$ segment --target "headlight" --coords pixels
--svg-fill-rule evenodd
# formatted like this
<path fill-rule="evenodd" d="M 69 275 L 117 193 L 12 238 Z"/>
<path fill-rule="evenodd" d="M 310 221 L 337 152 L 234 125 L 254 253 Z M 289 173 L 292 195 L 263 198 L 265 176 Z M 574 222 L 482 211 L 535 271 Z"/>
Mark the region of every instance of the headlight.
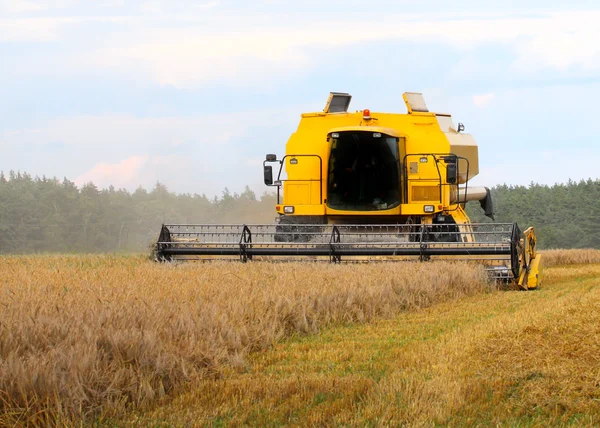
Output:
<path fill-rule="evenodd" d="M 284 213 L 289 214 L 295 213 L 294 212 L 294 206 L 284 206 Z"/>
<path fill-rule="evenodd" d="M 427 213 L 433 213 L 435 209 L 433 205 L 425 205 L 424 208 L 424 212 Z"/>

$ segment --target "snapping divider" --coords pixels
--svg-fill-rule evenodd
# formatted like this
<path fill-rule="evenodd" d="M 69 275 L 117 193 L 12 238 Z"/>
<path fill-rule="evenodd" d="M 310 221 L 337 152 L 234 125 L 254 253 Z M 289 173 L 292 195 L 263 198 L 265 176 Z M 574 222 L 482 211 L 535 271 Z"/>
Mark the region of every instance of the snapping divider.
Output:
<path fill-rule="evenodd" d="M 429 256 L 425 255 L 427 248 L 425 229 L 425 226 L 421 226 L 420 236 L 420 240 L 419 251 L 420 249 L 419 260 L 422 262 L 428 260 L 429 260 Z"/>
<path fill-rule="evenodd" d="M 165 224 L 163 224 L 161 228 L 161 232 L 160 232 L 156 249 L 155 260 L 161 262 L 169 262 L 172 260 L 171 256 L 164 251 L 165 250 L 171 248 L 171 245 L 167 243 L 172 242 L 170 230 Z"/>
<path fill-rule="evenodd" d="M 339 228 L 335 225 L 333 225 L 332 230 L 331 237 L 329 245 L 330 245 L 330 263 L 341 263 L 341 255 L 336 254 L 336 248 L 335 244 L 339 244 L 341 242 Z"/>
<path fill-rule="evenodd" d="M 240 238 L 239 244 L 240 248 L 240 258 L 243 263 L 245 263 L 249 260 L 252 260 L 252 254 L 248 254 L 247 251 L 248 248 L 252 249 L 252 233 L 248 227 L 248 226 L 244 224 L 242 234 Z"/>
<path fill-rule="evenodd" d="M 521 251 L 519 247 L 521 246 L 520 241 L 521 237 L 521 233 L 518 224 L 514 223 L 511 233 L 510 241 L 511 243 L 511 268 L 514 278 L 518 278 L 520 274 L 520 265 L 519 260 Z"/>

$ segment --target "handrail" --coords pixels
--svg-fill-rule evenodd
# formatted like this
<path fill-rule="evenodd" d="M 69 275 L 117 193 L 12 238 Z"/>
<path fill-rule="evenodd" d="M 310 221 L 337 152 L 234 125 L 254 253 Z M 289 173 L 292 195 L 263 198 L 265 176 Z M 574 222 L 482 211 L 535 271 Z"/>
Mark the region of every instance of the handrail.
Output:
<path fill-rule="evenodd" d="M 315 157 L 319 159 L 319 178 L 318 180 L 320 185 L 319 188 L 320 204 L 323 204 L 323 161 L 320 155 L 312 154 L 290 154 L 284 156 L 280 161 L 279 159 L 280 166 L 278 174 L 276 181 L 280 183 L 287 182 L 316 182 L 316 179 L 287 179 L 281 180 L 281 174 L 283 170 L 285 159 L 289 157 L 295 158 L 296 157 Z M 280 190 L 281 184 L 276 184 L 277 190 L 277 204 L 280 204 Z M 270 185 L 274 187 L 274 184 Z"/>
<path fill-rule="evenodd" d="M 437 174 L 438 185 L 440 189 L 440 197 L 439 202 L 443 204 L 443 186 L 456 186 L 457 196 L 459 191 L 459 186 L 458 179 L 456 184 L 444 183 L 442 177 L 439 166 L 438 164 L 442 157 L 448 156 L 452 156 L 457 159 L 457 177 L 460 173 L 459 166 L 460 164 L 458 160 L 464 160 L 467 164 L 467 180 L 465 183 L 464 195 L 467 196 L 469 169 L 470 171 L 470 164 L 467 158 L 450 153 L 412 153 L 410 154 L 406 154 L 403 158 L 403 177 L 405 185 L 404 191 L 405 195 L 405 203 L 408 203 L 409 182 L 420 181 L 429 181 L 433 179 L 421 178 L 409 178 L 407 166 L 407 159 L 410 157 L 432 157 L 435 163 Z"/>

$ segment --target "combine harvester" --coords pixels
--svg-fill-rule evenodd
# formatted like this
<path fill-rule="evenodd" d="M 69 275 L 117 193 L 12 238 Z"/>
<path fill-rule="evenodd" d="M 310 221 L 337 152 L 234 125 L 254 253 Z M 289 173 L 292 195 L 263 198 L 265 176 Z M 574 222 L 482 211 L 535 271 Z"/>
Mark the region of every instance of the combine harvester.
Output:
<path fill-rule="evenodd" d="M 405 93 L 403 97 L 408 110 L 408 114 L 378 113 L 367 111 L 348 112 L 351 95 L 331 92 L 323 112 L 303 114 L 297 131 L 290 136 L 283 158 L 269 153 L 263 163 L 265 184 L 277 188 L 277 222 L 271 225 L 163 225 L 156 246 L 156 256 L 158 261 L 236 259 L 243 262 L 254 260 L 323 260 L 336 263 L 347 262 L 450 259 L 455 260 L 472 260 L 484 263 L 491 276 L 527 289 L 537 288 L 541 281 L 540 255 L 536 251 L 536 239 L 532 226 L 522 233 L 516 224 L 483 223 L 471 224 L 463 205 L 469 201 L 479 201 L 486 215 L 493 219 L 493 208 L 489 188 L 468 186 L 469 181 L 478 174 L 478 148 L 472 136 L 465 133 L 462 123 L 455 127 L 450 115 L 429 112 L 420 93 Z"/>

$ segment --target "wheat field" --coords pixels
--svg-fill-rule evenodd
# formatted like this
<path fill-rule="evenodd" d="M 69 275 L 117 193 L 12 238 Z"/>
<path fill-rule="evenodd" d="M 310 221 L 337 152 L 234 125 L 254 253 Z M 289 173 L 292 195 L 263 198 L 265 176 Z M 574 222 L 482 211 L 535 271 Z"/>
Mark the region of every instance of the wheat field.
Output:
<path fill-rule="evenodd" d="M 600 263 L 600 250 L 596 249 L 572 249 L 568 250 L 558 249 L 552 249 L 550 250 L 546 250 L 542 252 L 543 262 L 544 266 L 548 267 L 562 265 L 584 264 L 595 263 Z"/>
<path fill-rule="evenodd" d="M 209 379 L 193 386 L 170 402 L 149 411 L 135 413 L 119 423 L 129 426 L 341 426 L 364 427 L 413 426 L 425 427 L 506 426 L 522 427 L 577 426 L 600 427 L 600 323 L 600 263 L 547 267 L 543 286 L 537 291 L 499 291 L 475 294 L 414 311 L 406 311 L 390 319 L 355 325 L 329 327 L 319 333 L 285 340 L 264 351 L 253 353 L 248 358 L 249 367 L 243 372 L 231 373 L 219 379 Z"/>
<path fill-rule="evenodd" d="M 248 368 L 247 358 L 252 352 L 266 349 L 282 339 L 316 333 L 325 326 L 364 323 L 490 290 L 484 271 L 477 266 L 449 262 L 355 265 L 236 263 L 165 265 L 156 264 L 141 256 L 92 255 L 86 256 L 49 256 L 0 257 L 0 425 L 74 425 L 124 417 L 129 411 L 149 408 L 199 382 L 221 378 L 231 372 L 242 372 Z"/>

